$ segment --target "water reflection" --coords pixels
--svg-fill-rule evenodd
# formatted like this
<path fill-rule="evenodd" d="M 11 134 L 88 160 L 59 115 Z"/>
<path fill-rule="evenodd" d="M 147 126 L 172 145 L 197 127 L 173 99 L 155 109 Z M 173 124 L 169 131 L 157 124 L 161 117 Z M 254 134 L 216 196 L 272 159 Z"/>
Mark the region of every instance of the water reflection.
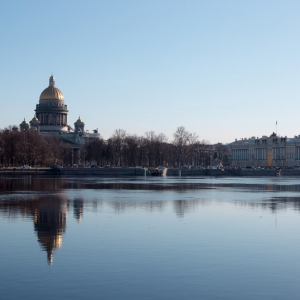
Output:
<path fill-rule="evenodd" d="M 41 245 L 42 249 L 47 252 L 47 259 L 49 264 L 53 264 L 53 254 L 54 250 L 59 248 L 62 246 L 63 234 L 66 229 L 66 219 L 68 211 L 68 207 L 67 200 L 63 198 L 53 197 L 46 197 L 48 198 L 38 199 L 41 201 L 35 201 L 36 205 L 34 215 L 34 229 L 38 237 L 38 241 Z"/>
<path fill-rule="evenodd" d="M 77 219 L 78 223 L 82 218 L 83 214 L 83 205 L 84 203 L 82 199 L 75 199 L 73 203 L 73 212 L 75 219 Z"/>
<path fill-rule="evenodd" d="M 177 200 L 179 201 L 174 201 L 174 206 L 177 217 L 183 218 L 186 212 L 187 213 L 193 211 L 200 203 L 200 201 L 194 200 Z"/>
<path fill-rule="evenodd" d="M 54 250 L 62 247 L 63 235 L 66 229 L 66 220 L 68 212 L 68 203 L 67 198 L 55 195 L 50 196 L 36 197 L 32 199 L 16 199 L 7 201 L 0 201 L 0 213 L 6 217 L 15 219 L 21 216 L 24 218 L 29 218 L 33 220 L 34 226 L 34 230 L 37 236 L 37 238 L 43 250 L 47 252 L 47 259 L 49 264 L 53 264 L 53 254 Z"/>
<path fill-rule="evenodd" d="M 261 191 L 281 191 L 300 192 L 300 186 L 298 178 L 284 179 L 284 180 L 269 178 L 243 178 L 231 179 L 186 178 L 181 180 L 170 178 L 159 180 L 148 180 L 116 178 L 104 179 L 86 177 L 82 178 L 76 177 L 72 178 L 68 177 L 52 177 L 24 176 L 12 177 L 8 178 L 0 175 L 0 192 L 19 191 L 47 191 L 73 189 L 93 189 L 100 190 L 104 189 L 115 190 L 130 190 L 163 191 L 172 190 L 180 192 L 184 192 L 187 190 L 207 190 L 223 188 L 241 189 L 245 189 Z"/>
<path fill-rule="evenodd" d="M 241 207 L 249 207 L 253 209 L 270 210 L 274 213 L 275 213 L 280 210 L 292 209 L 292 210 L 300 212 L 300 197 L 272 197 L 264 201 L 258 202 L 248 201 L 250 202 L 240 201 L 239 201 L 235 204 Z"/>
<path fill-rule="evenodd" d="M 199 205 L 209 205 L 213 199 L 226 199 L 226 194 L 231 193 L 227 199 L 236 206 L 257 209 L 269 210 L 275 213 L 279 210 L 290 208 L 300 212 L 300 197 L 292 195 L 283 197 L 279 194 L 275 196 L 277 192 L 300 192 L 300 185 L 295 181 L 283 183 L 271 182 L 259 184 L 258 182 L 230 182 L 180 181 L 166 181 L 112 180 L 56 178 L 34 178 L 29 176 L 17 178 L 0 178 L 0 216 L 8 218 L 16 218 L 20 217 L 32 219 L 37 239 L 43 250 L 47 252 L 47 259 L 49 264 L 53 264 L 53 257 L 55 250 L 62 247 L 63 237 L 67 227 L 67 218 L 69 210 L 73 208 L 73 216 L 78 222 L 82 220 L 86 206 L 93 212 L 101 211 L 106 207 L 112 208 L 115 213 L 123 213 L 127 210 L 142 209 L 148 212 L 164 211 L 170 204 L 177 217 L 182 218 L 187 214 L 197 210 Z M 261 200 L 246 199 L 245 193 L 252 195 L 265 195 Z M 239 192 L 242 197 L 238 200 L 232 200 L 233 195 Z M 86 197 L 78 196 L 74 191 L 81 191 Z M 112 193 L 105 194 L 105 190 Z M 269 198 L 268 193 L 273 193 Z"/>

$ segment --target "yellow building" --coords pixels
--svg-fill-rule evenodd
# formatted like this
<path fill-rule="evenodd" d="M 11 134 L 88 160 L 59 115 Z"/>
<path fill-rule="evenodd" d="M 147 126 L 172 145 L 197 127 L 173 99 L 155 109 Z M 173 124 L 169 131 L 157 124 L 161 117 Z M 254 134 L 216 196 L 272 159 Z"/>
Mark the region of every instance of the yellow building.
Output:
<path fill-rule="evenodd" d="M 293 166 L 300 166 L 300 135 L 293 138 L 283 137 L 279 136 L 273 133 L 269 136 L 263 136 L 260 138 L 250 137 L 252 138 L 244 138 L 231 143 L 227 145 L 231 152 L 232 166 L 253 166 L 257 167 L 259 166 L 263 167 L 280 166 L 284 167 Z"/>

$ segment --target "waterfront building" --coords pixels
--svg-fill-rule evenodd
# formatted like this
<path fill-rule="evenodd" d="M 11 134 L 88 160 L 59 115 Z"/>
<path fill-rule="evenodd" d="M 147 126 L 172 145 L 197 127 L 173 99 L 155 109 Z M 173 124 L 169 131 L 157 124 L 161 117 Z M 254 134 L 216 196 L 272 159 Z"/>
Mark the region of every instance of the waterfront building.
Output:
<path fill-rule="evenodd" d="M 27 130 L 31 127 L 39 132 L 44 136 L 54 137 L 56 136 L 61 138 L 65 143 L 69 144 L 71 150 L 70 159 L 70 164 L 78 164 L 80 161 L 80 152 L 81 148 L 92 140 L 101 137 L 97 129 L 91 133 L 87 130 L 85 130 L 85 123 L 81 120 L 80 116 L 74 124 L 74 130 L 68 123 L 68 109 L 65 103 L 63 94 L 55 85 L 55 79 L 52 74 L 49 79 L 49 86 L 42 91 L 39 98 L 39 102 L 36 106 L 35 110 L 35 114 L 33 118 L 29 123 L 24 119 L 20 125 L 20 130 Z"/>
<path fill-rule="evenodd" d="M 237 139 L 233 142 L 228 144 L 227 146 L 230 150 L 231 154 L 231 165 L 240 167 L 244 166 L 265 167 L 272 167 L 279 166 L 283 167 L 296 166 L 300 166 L 300 135 L 292 138 L 279 136 L 275 133 L 273 133 L 269 136 L 263 136 L 260 138 L 256 137 Z"/>

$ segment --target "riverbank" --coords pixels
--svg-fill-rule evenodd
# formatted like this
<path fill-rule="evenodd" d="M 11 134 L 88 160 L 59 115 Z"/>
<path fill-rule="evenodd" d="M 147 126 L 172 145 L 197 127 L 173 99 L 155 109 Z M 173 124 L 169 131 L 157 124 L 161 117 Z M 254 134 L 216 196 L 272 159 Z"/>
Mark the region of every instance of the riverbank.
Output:
<path fill-rule="evenodd" d="M 6 169 L 0 171 L 0 176 L 24 175 L 45 176 L 53 175 L 60 176 L 107 176 L 109 177 L 114 176 L 118 177 L 129 176 L 151 176 L 151 170 L 155 168 L 146 169 L 138 168 L 66 168 L 56 169 L 44 168 L 20 169 L 14 168 L 16 169 Z M 273 169 L 206 169 L 194 168 L 190 169 L 186 168 L 171 168 L 167 170 L 166 176 L 183 176 L 181 177 L 190 176 L 238 176 L 257 177 L 262 176 L 271 177 L 278 176 L 277 170 Z M 300 169 L 283 169 L 280 173 L 281 176 L 300 176 Z"/>

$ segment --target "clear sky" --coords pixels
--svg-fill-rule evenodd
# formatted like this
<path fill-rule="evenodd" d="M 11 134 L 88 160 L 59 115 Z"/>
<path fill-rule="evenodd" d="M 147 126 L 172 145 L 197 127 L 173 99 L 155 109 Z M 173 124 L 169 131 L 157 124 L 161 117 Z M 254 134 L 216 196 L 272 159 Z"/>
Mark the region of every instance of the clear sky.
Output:
<path fill-rule="evenodd" d="M 68 121 L 72 125 L 80 115 L 89 130 L 97 128 L 104 138 L 109 138 L 115 129 L 121 128 L 130 133 L 143 134 L 147 131 L 163 132 L 171 139 L 177 127 L 184 126 L 188 131 L 197 133 L 200 138 L 213 142 L 231 142 L 236 138 L 269 135 L 276 130 L 275 124 L 278 120 L 278 134 L 292 136 L 300 134 L 300 37 L 300 1 L 239 0 L 235 1 L 167 0 L 75 1 L 59 0 L 53 1 L 27 0 L 23 1 L 1 1 L 0 18 L 0 128 L 10 125 L 19 125 L 25 116 L 27 120 L 32 118 L 41 93 L 48 85 L 48 81 L 52 71 L 56 79 L 56 85 L 63 93 L 69 110 Z"/>

